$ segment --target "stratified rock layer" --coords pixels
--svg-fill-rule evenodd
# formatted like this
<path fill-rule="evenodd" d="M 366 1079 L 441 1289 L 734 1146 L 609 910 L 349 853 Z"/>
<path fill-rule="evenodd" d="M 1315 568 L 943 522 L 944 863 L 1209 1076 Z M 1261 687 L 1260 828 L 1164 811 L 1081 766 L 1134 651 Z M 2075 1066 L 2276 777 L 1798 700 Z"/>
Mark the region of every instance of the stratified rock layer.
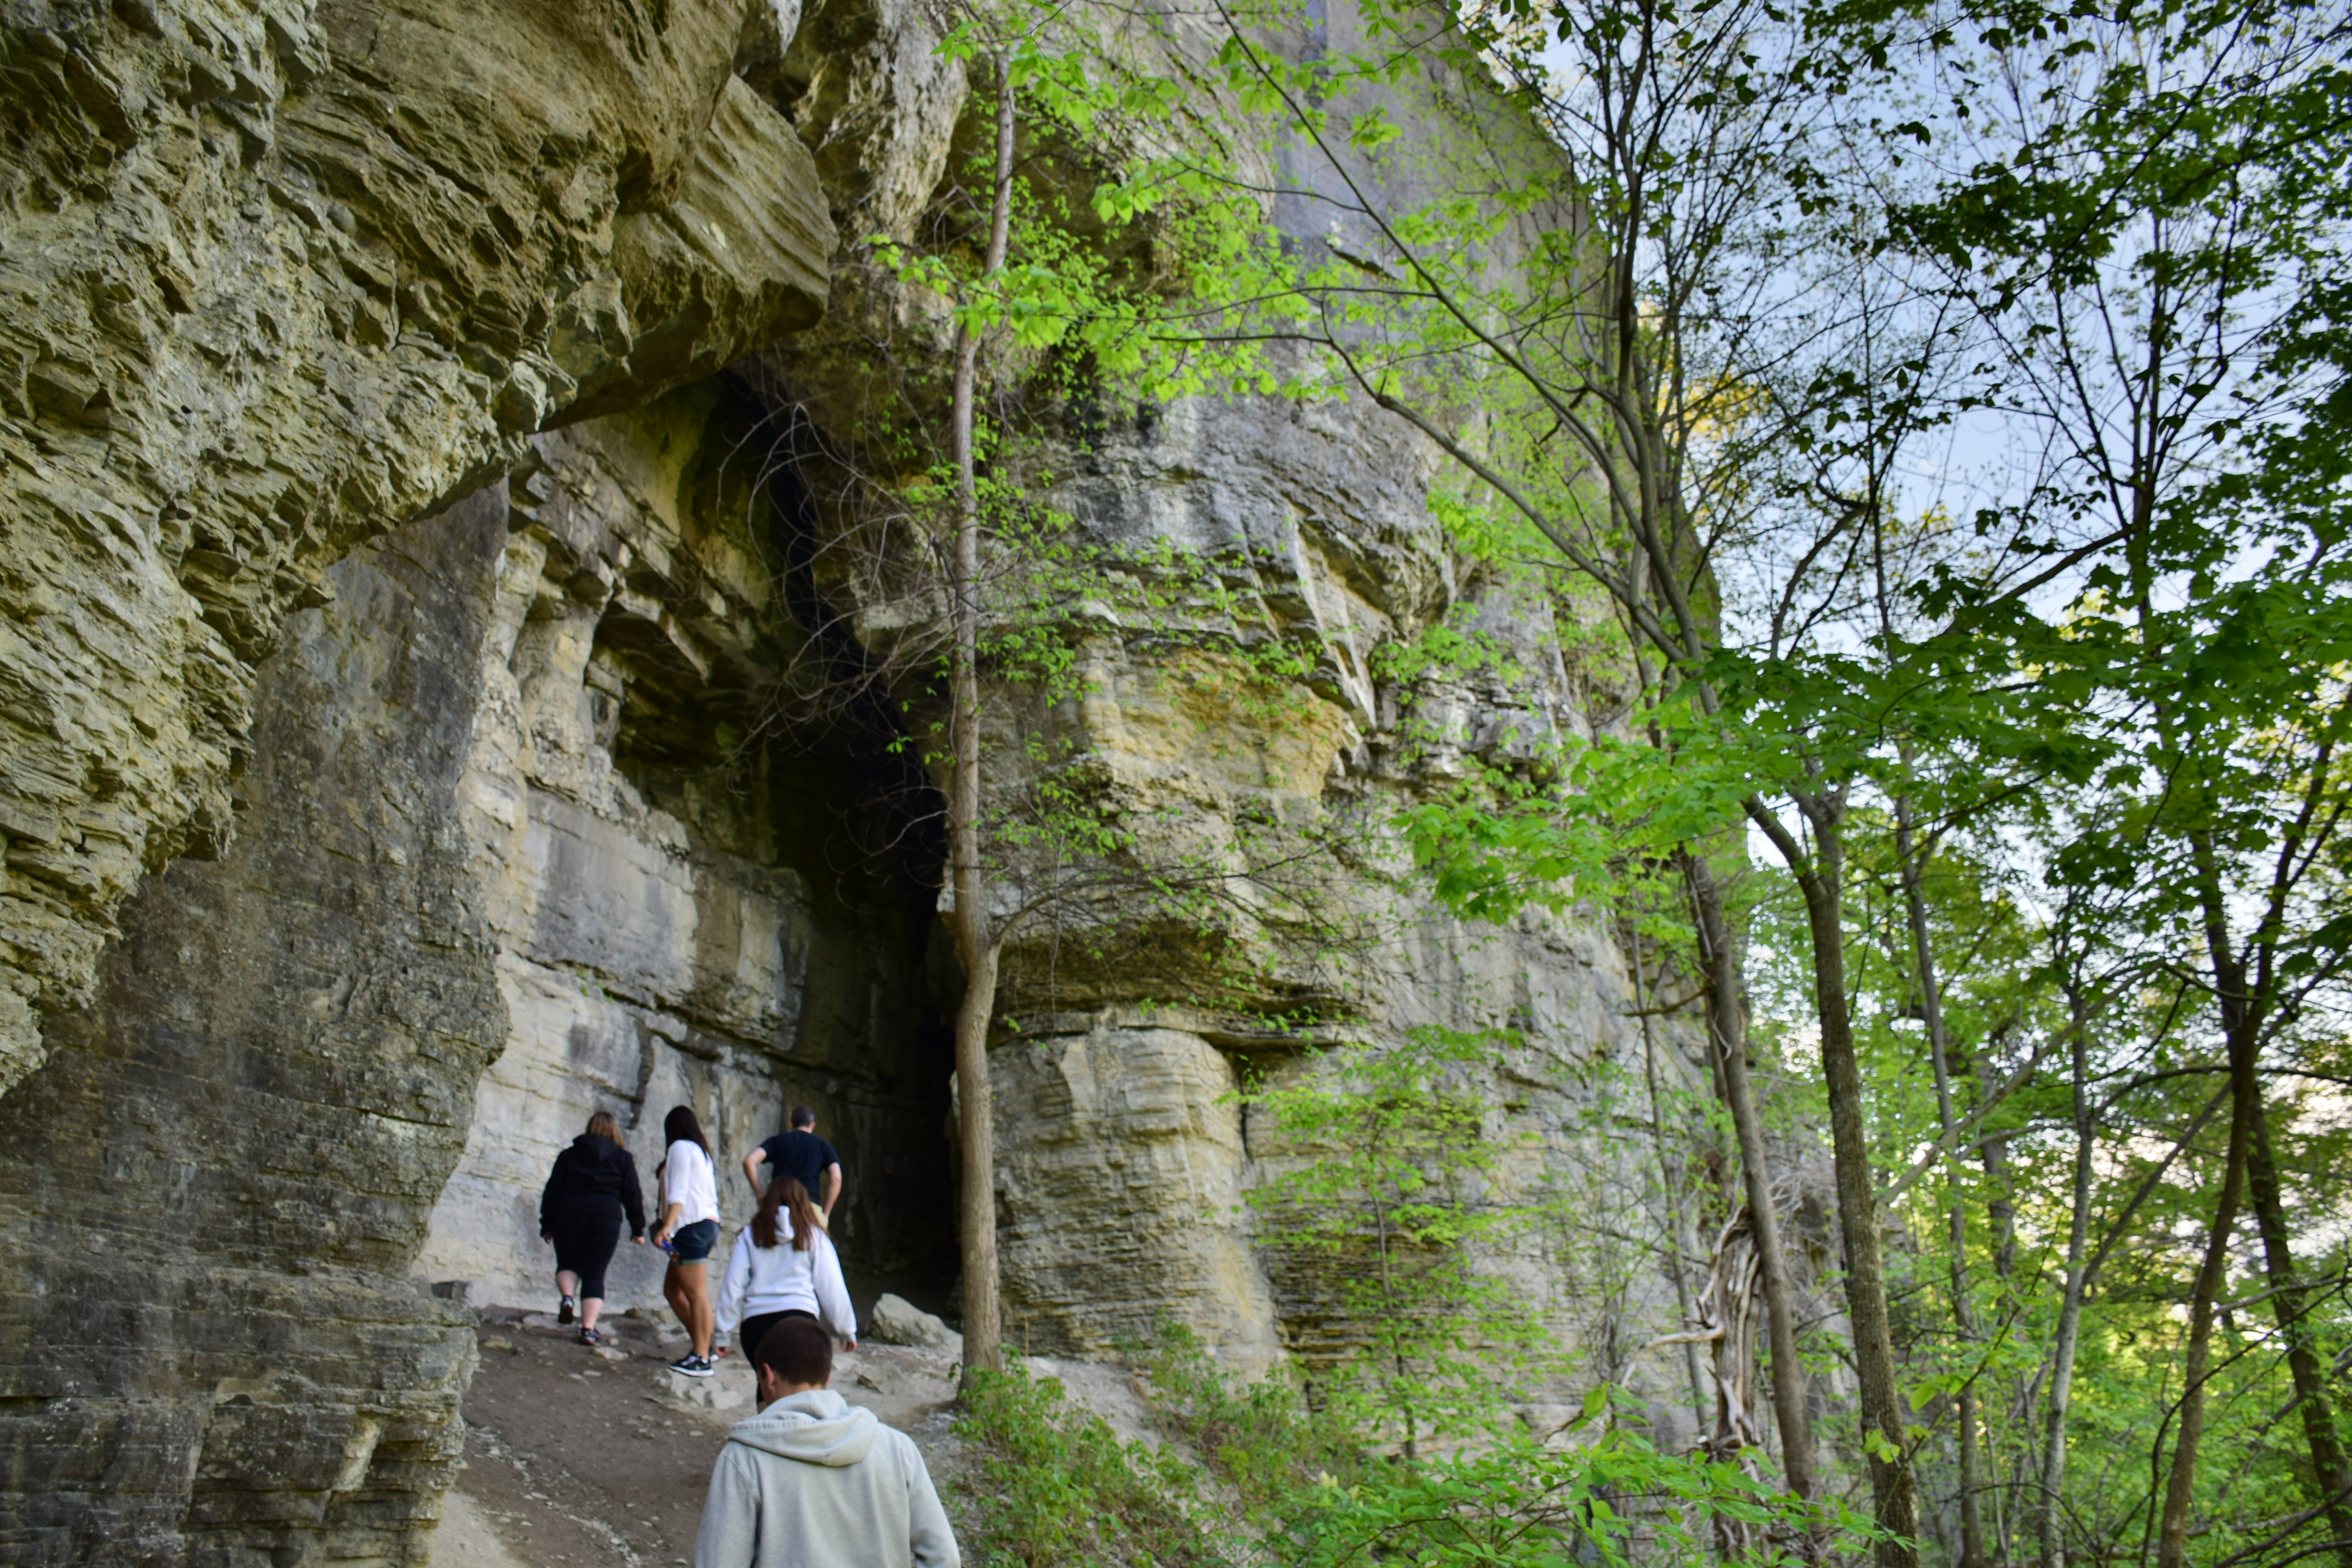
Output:
<path fill-rule="evenodd" d="M 730 75 L 750 16 L 742 0 L 597 0 L 564 6 L 236 0 L 88 6 L 34 3 L 0 17 L 3 244 L 0 247 L 0 1089 L 40 1060 L 36 1011 L 85 1001 L 117 908 L 140 876 L 183 854 L 216 854 L 236 834 L 231 784 L 249 759 L 254 672 L 289 608 L 320 600 L 322 570 L 367 536 L 469 492 L 520 458 L 520 438 L 549 423 L 631 405 L 819 315 L 834 238 L 808 156 L 783 121 Z"/>
<path fill-rule="evenodd" d="M 505 1024 L 491 952 L 469 908 L 468 850 L 457 811 L 492 584 L 507 537 L 504 498 L 494 493 L 397 533 L 331 569 L 334 606 L 303 613 L 257 680 L 254 765 L 240 783 L 249 829 L 214 863 L 182 861 L 144 884 L 104 957 L 92 1005 L 50 1017 L 51 1059 L 0 1104 L 0 1288 L 1 1556 L 16 1564 L 401 1561 L 430 1521 L 464 1443 L 458 1408 L 475 1353 L 469 1322 L 404 1278 L 471 1121 L 473 1080 L 499 1047 Z"/>
<path fill-rule="evenodd" d="M 651 1205 L 665 1112 L 693 1104 L 716 1147 L 726 1208 L 736 1220 L 751 1197 L 735 1167 L 755 1144 L 782 1130 L 788 1103 L 810 1104 L 852 1173 L 832 1230 L 854 1266 L 894 1269 L 927 1262 L 949 1242 L 935 1196 L 945 1189 L 946 1070 L 926 972 L 928 872 L 863 857 L 846 841 L 892 773 L 870 759 L 737 747 L 757 720 L 760 685 L 790 653 L 772 576 L 757 454 L 744 450 L 757 412 L 709 385 L 673 395 L 640 414 L 584 424 L 536 443 L 540 467 L 520 485 L 478 678 L 481 705 L 460 795 L 473 855 L 475 904 L 492 941 L 508 1022 L 506 1047 L 481 1083 L 467 1151 L 437 1208 L 416 1271 L 430 1281 L 466 1280 L 477 1303 L 533 1301 L 553 1289 L 535 1204 L 554 1155 L 599 1108 L 617 1112 Z M 660 1255 L 625 1247 L 607 1283 L 609 1303 L 659 1304 Z"/>
<path fill-rule="evenodd" d="M 760 3 L 215 0 L 68 7 L 31 2 L 0 13 L 0 1558 L 28 1564 L 416 1563 L 446 1483 L 471 1352 L 457 1303 L 546 1291 L 534 1205 L 550 1160 L 597 1108 L 618 1112 L 649 1187 L 665 1110 L 692 1103 L 719 1143 L 725 1206 L 747 1205 L 734 1163 L 794 1100 L 814 1103 L 850 1171 L 835 1231 L 854 1266 L 917 1276 L 950 1223 L 947 1011 L 959 985 L 934 921 L 939 822 L 885 706 L 794 729 L 763 698 L 785 666 L 858 654 L 805 641 L 819 524 L 793 500 L 787 425 L 811 423 L 845 446 L 898 393 L 867 351 L 936 356 L 945 339 L 939 304 L 863 269 L 817 331 L 829 267 L 868 234 L 910 235 L 947 188 L 968 89 L 922 8 L 896 0 Z M 1485 1068 L 1493 1195 L 1544 1199 L 1567 1219 L 1488 1263 L 1599 1372 L 1674 1398 L 1667 1363 L 1622 1352 L 1674 1320 L 1654 1253 L 1611 1251 L 1578 1214 L 1640 1215 L 1651 1201 L 1628 1079 L 1703 1079 L 1687 1035 L 1640 1027 L 1617 942 L 1581 919 L 1466 928 L 1414 892 L 1385 821 L 1472 759 L 1511 767 L 1606 707 L 1541 591 L 1463 576 L 1426 501 L 1430 453 L 1359 405 L 1106 410 L 1052 462 L 1059 500 L 1102 542 L 1179 546 L 1217 584 L 1236 639 L 1299 651 L 1305 674 L 1266 680 L 1134 626 L 1088 636 L 1089 692 L 1046 710 L 999 692 L 994 733 L 1087 756 L 1104 801 L 1156 852 L 1312 864 L 1313 899 L 1354 937 L 1312 953 L 1246 907 L 1217 930 L 1024 931 L 1008 950 L 996 1075 L 1006 1328 L 1036 1351 L 1095 1354 L 1174 1317 L 1236 1366 L 1345 1355 L 1361 1336 L 1315 1262 L 1261 1228 L 1247 1195 L 1304 1159 L 1236 1099 L 1248 1081 L 1298 1084 L 1431 1026 L 1507 1039 Z M 1482 670 L 1402 678 L 1378 655 L 1446 617 L 1495 650 Z M 654 1259 L 630 1251 L 614 1276 L 615 1304 L 647 1299 Z M 1272 1028 L 1249 1005 L 1311 1011 L 1312 1030 Z"/>

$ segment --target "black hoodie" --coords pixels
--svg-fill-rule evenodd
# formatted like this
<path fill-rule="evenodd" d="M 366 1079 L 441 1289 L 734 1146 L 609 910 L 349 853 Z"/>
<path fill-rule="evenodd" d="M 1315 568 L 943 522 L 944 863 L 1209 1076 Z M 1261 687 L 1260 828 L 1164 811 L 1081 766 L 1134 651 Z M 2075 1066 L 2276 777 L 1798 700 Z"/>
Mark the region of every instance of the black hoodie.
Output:
<path fill-rule="evenodd" d="M 549 1229 L 551 1218 L 554 1215 L 621 1217 L 625 1211 L 633 1237 L 644 1236 L 646 1227 L 638 1174 L 634 1158 L 616 1142 L 601 1135 L 583 1133 L 559 1154 L 542 1194 L 539 1220 L 543 1233 Z"/>

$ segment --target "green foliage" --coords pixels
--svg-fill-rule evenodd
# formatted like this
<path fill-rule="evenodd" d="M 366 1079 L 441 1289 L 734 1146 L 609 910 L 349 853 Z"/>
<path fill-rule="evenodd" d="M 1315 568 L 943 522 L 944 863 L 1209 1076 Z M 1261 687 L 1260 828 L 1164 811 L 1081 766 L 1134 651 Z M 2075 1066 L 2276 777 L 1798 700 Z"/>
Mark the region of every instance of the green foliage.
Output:
<path fill-rule="evenodd" d="M 982 1568 L 1077 1568 L 1213 1564 L 1232 1561 L 1216 1550 L 1198 1473 L 1179 1459 L 1145 1443 L 1122 1443 L 1101 1419 L 1069 1404 L 1058 1381 L 1034 1379 L 1017 1360 L 1004 1373 L 975 1373 L 967 1388 L 958 1431 L 981 1449 L 977 1480 L 965 1487 L 979 1519 L 971 1559 Z"/>
<path fill-rule="evenodd" d="M 1490 1568 L 1567 1568 L 1577 1563 L 1694 1564 L 1719 1561 L 1718 1531 L 1744 1527 L 1786 1542 L 1817 1533 L 1853 1549 L 1869 1542 L 1871 1527 L 1837 1504 L 1808 1508 L 1732 1466 L 1664 1454 L 1636 1435 L 1612 1428 L 1575 1448 L 1510 1447 L 1426 1466 L 1391 1468 L 1356 1486 L 1327 1488 L 1328 1504 L 1307 1532 L 1301 1564 L 1328 1565 L 1381 1563 Z M 1752 1555 L 1755 1563 L 1796 1563 L 1803 1558 L 1784 1545 Z"/>
<path fill-rule="evenodd" d="M 1809 1140 L 1822 1109 L 1818 1023 L 1833 1003 L 1851 1015 L 1869 1148 L 1864 1179 L 1902 1218 L 1890 1266 L 1908 1450 L 1831 1412 L 1846 1459 L 1909 1458 L 1949 1535 L 1960 1394 L 1976 1408 L 1997 1557 L 2032 1552 L 2079 1127 L 2091 1141 L 2089 1291 L 2053 1551 L 2143 1556 L 2179 1404 L 2183 1310 L 2222 1179 L 2210 1110 L 2233 1040 L 2252 1040 L 2305 1289 L 2275 1294 L 2271 1252 L 2245 1240 L 2223 1293 L 2196 1527 L 2215 1560 L 2295 1562 L 2328 1539 L 2284 1347 L 2297 1335 L 2333 1370 L 2347 1347 L 2341 1105 L 2352 917 L 2346 730 L 2352 721 L 2352 297 L 2345 286 L 2352 32 L 2306 0 L 2089 7 L 2066 0 L 1827 0 L 1802 6 L 1509 0 L 1459 9 L 1453 33 L 1381 3 L 1310 51 L 1269 47 L 1292 18 L 1279 5 L 1223 10 L 1205 47 L 1039 9 L 1011 51 L 1033 146 L 1085 176 L 1023 190 L 1016 264 L 982 289 L 969 247 L 889 263 L 1063 388 L 1100 374 L 1129 398 L 1243 393 L 1386 409 L 1449 459 L 1427 499 L 1462 568 L 1550 601 L 1579 633 L 1597 734 L 1419 781 L 1400 826 L 1437 900 L 1470 920 L 1610 910 L 1685 980 L 1696 972 L 1674 868 L 1700 854 L 1735 886 L 1771 1124 Z M 1540 1202 L 1494 1199 L 1501 1148 L 1475 1091 L 1495 1044 L 1429 1034 L 1391 1054 L 1346 1052 L 1248 1096 L 1292 1154 L 1254 1200 L 1274 1242 L 1334 1278 L 1334 1314 L 1366 1326 L 1360 1353 L 1313 1372 L 1318 1409 L 1364 1452 L 1507 1430 L 1504 1387 L 1548 1362 L 1475 1263 L 1546 1224 Z M 1607 1558 L 1611 1488 L 1735 1515 L 1739 1488 L 1644 1456 L 1336 1462 L 1339 1440 L 1288 1422 L 1283 1389 L 1215 1408 L 1214 1481 L 1248 1496 L 1254 1540 L 1304 1543 L 1291 1561 Z M 1134 569 L 1155 603 L 1110 614 L 1178 643 L 1185 700 L 1270 721 L 1314 675 L 1318 649 L 1270 634 L 1197 562 Z M 1458 749 L 1415 710 L 1415 692 L 1521 681 L 1502 641 L 1448 618 L 1379 653 L 1408 768 Z M 1054 609 L 997 657 L 1083 697 L 1088 617 Z M 2008 443 L 1969 510 L 1906 478 L 1990 423 Z M 1925 898 L 1958 1132 L 1944 1136 L 1906 894 Z M 1312 170 L 1315 221 L 1275 232 L 1264 169 Z M 1827 875 L 1841 905 L 1823 935 L 1795 881 Z M 1496 81 L 1520 117 L 1464 110 L 1463 82 Z M 1693 1551 L 1689 1539 L 1629 1530 L 1621 1549 L 1643 1559 Z M 1843 994 L 1817 993 L 1818 941 L 1845 965 Z M 1748 833 L 1776 837 L 1780 870 L 1745 866 Z M 1069 758 L 1066 805 L 1083 816 L 1086 770 Z M 2084 1083 L 2053 1069 L 2082 1047 Z"/>
<path fill-rule="evenodd" d="M 1495 1135 L 1482 1080 L 1494 1070 L 1496 1040 L 1426 1026 L 1395 1047 L 1334 1052 L 1276 1084 L 1259 1084 L 1243 1097 L 1254 1119 L 1268 1128 L 1270 1176 L 1248 1193 L 1272 1248 L 1302 1255 L 1303 1268 L 1329 1288 L 1353 1342 L 1352 1353 L 1317 1372 L 1323 1393 L 1343 1421 L 1416 1452 L 1423 1442 L 1497 1434 L 1516 1426 L 1509 1401 L 1551 1358 L 1546 1333 L 1517 1287 L 1493 1267 L 1496 1253 L 1528 1226 L 1532 1212 L 1495 1191 L 1507 1143 Z"/>
<path fill-rule="evenodd" d="M 1171 1326 L 1139 1359 L 1150 1413 L 1165 1443 L 1119 1440 L 1102 1418 L 1071 1403 L 1058 1380 L 1034 1378 L 1022 1364 L 976 1381 L 957 1429 L 981 1457 L 963 1489 L 978 1518 L 966 1547 L 982 1568 L 1168 1564 L 1336 1568 L 1349 1563 L 1399 1563 L 1431 1568 L 1566 1568 L 1570 1563 L 1693 1563 L 1711 1560 L 1722 1527 L 1741 1525 L 1782 1543 L 1813 1535 L 1853 1549 L 1869 1542 L 1869 1525 L 1837 1505 L 1802 1506 L 1730 1466 L 1668 1454 L 1608 1422 L 1612 1394 L 1597 1388 L 1583 1410 L 1590 1429 L 1574 1447 L 1539 1447 L 1523 1439 L 1424 1463 L 1366 1457 L 1367 1436 L 1309 1405 L 1298 1382 L 1283 1371 L 1247 1384 L 1218 1367 L 1189 1333 Z M 1761 1564 L 1796 1558 L 1778 1548 L 1754 1559 Z"/>

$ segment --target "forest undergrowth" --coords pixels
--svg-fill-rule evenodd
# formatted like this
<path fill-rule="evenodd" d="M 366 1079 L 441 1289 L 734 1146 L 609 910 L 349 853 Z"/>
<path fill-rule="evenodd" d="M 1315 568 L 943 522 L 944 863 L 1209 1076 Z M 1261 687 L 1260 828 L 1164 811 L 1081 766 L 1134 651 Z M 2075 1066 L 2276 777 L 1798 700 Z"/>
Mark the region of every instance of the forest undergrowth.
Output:
<path fill-rule="evenodd" d="M 1449 1568 L 1679 1563 L 1715 1560 L 1728 1537 L 1753 1542 L 1748 1561 L 1799 1560 L 1806 1551 L 1867 1550 L 1868 1522 L 1841 1510 L 1800 1505 L 1736 1466 L 1662 1452 L 1635 1429 L 1616 1424 L 1607 1389 L 1589 1399 L 1581 1429 L 1567 1441 L 1496 1440 L 1411 1462 L 1318 1406 L 1305 1382 L 1286 1366 L 1252 1381 L 1219 1365 L 1187 1330 L 1169 1325 L 1152 1344 L 1130 1346 L 1127 1360 L 1158 1430 L 1153 1436 L 1122 1440 L 1108 1422 L 1016 1357 L 969 1386 L 958 1430 L 982 1456 L 964 1485 L 977 1526 L 966 1544 L 982 1568 L 1329 1568 L 1347 1563 L 1391 1563 Z"/>

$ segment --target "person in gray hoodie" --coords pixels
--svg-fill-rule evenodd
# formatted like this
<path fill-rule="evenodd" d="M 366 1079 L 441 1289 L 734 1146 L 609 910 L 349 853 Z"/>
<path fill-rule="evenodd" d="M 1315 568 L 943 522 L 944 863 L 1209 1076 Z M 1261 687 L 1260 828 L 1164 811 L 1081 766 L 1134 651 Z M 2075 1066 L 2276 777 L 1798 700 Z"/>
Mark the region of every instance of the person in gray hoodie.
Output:
<path fill-rule="evenodd" d="M 759 1414 L 734 1426 L 716 1464 L 697 1542 L 694 1568 L 959 1568 L 961 1553 L 923 1460 L 913 1441 L 830 1390 L 834 1339 L 818 1322 L 794 1317 L 779 1321 L 760 1339 L 753 1355 L 759 1380 Z"/>

